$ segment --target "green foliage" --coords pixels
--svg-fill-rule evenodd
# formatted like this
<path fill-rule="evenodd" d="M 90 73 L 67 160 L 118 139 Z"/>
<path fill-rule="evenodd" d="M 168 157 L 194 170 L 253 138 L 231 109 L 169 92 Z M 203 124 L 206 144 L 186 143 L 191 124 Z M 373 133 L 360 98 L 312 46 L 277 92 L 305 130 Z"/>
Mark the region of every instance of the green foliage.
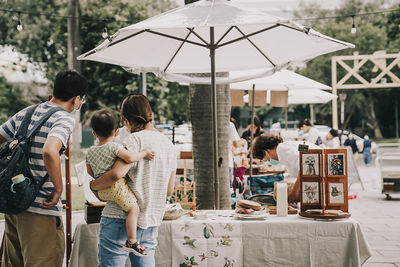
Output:
<path fill-rule="evenodd" d="M 343 2 L 341 7 L 333 11 L 321 9 L 314 5 L 303 5 L 301 10 L 295 11 L 295 16 L 299 18 L 304 17 L 321 17 L 350 16 L 340 18 L 314 21 L 311 23 L 314 29 L 332 37 L 355 44 L 356 48 L 343 50 L 316 58 L 307 63 L 307 67 L 297 71 L 301 74 L 328 85 L 332 85 L 331 62 L 331 57 L 337 55 L 349 55 L 356 51 L 362 55 L 371 54 L 379 50 L 386 50 L 389 52 L 398 53 L 400 45 L 399 39 L 400 31 L 399 25 L 400 21 L 400 12 L 397 11 L 389 13 L 386 17 L 383 15 L 374 15 L 359 17 L 355 16 L 355 22 L 357 29 L 357 34 L 351 34 L 352 16 L 354 14 L 363 13 L 385 9 L 380 2 L 370 2 L 366 3 L 363 1 L 347 0 Z M 389 123 L 394 124 L 393 111 L 387 108 L 393 109 L 393 105 L 388 107 L 387 103 L 396 95 L 395 89 L 370 89 L 366 90 L 348 90 L 338 91 L 347 95 L 345 103 L 345 115 L 346 119 L 345 123 L 342 127 L 352 129 L 361 128 L 364 120 L 369 130 L 363 129 L 373 136 L 373 130 L 377 133 L 376 128 L 383 127 L 383 121 L 390 119 Z M 330 125 L 331 119 L 331 105 L 320 105 L 316 108 L 317 116 L 317 123 Z M 378 74 L 371 71 L 374 65 L 369 63 L 359 70 L 360 75 L 369 80 Z M 337 76 L 339 81 L 346 73 L 344 69 L 339 67 Z M 353 76 L 347 83 L 359 82 Z M 386 109 L 386 113 L 380 112 L 382 109 Z"/>
<path fill-rule="evenodd" d="M 19 89 L 6 81 L 5 77 L 0 76 L 0 125 L 9 119 L 13 115 L 23 108 L 26 107 L 27 103 L 21 99 L 20 95 L 21 93 Z"/>
<path fill-rule="evenodd" d="M 1 8 L 24 11 L 20 16 L 24 30 L 19 33 L 16 29 L 18 13 L 4 12 L 0 18 L 0 45 L 13 45 L 20 52 L 28 55 L 31 61 L 44 63 L 44 70 L 49 81 L 50 89 L 56 73 L 67 68 L 67 5 L 68 1 L 62 0 L 16 0 L 12 1 L 5 1 Z M 108 34 L 113 34 L 119 29 L 142 20 L 148 17 L 175 7 L 175 2 L 168 0 L 157 1 L 147 0 L 138 1 L 120 0 L 80 0 L 80 24 L 81 51 L 85 52 L 91 50 L 103 41 L 102 36 L 103 29 L 107 26 Z M 139 87 L 139 76 L 127 72 L 118 66 L 90 61 L 82 61 L 82 74 L 88 79 L 89 85 L 88 99 L 87 104 L 82 108 L 83 120 L 88 119 L 91 111 L 106 107 L 112 108 L 118 113 L 123 99 L 127 94 L 137 92 Z M 185 112 L 188 92 L 173 84 L 171 90 L 164 90 L 169 84 L 149 73 L 147 79 L 147 93 L 154 112 L 155 120 L 159 120 L 165 116 L 170 120 L 180 123 L 187 120 Z M 164 96 L 166 100 L 160 97 Z"/>

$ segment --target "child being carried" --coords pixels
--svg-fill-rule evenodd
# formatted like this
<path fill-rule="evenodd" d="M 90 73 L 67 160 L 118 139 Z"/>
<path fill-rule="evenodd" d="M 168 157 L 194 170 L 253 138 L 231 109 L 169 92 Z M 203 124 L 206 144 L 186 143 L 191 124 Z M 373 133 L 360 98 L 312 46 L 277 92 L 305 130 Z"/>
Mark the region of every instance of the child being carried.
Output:
<path fill-rule="evenodd" d="M 93 130 L 93 134 L 99 141 L 97 145 L 92 146 L 89 150 L 86 158 L 87 170 L 90 175 L 96 179 L 111 169 L 118 157 L 128 163 L 138 162 L 144 158 L 150 160 L 154 158 L 154 153 L 146 148 L 140 152 L 130 152 L 120 144 L 113 141 L 118 134 L 118 119 L 112 110 L 108 109 L 103 109 L 93 114 L 91 121 L 91 126 Z M 147 256 L 145 248 L 139 244 L 136 239 L 136 233 L 139 210 L 136 197 L 127 184 L 126 179 L 119 179 L 109 188 L 97 192 L 102 201 L 112 201 L 118 204 L 124 211 L 128 212 L 126 223 L 127 240 L 123 249 L 138 256 Z"/>

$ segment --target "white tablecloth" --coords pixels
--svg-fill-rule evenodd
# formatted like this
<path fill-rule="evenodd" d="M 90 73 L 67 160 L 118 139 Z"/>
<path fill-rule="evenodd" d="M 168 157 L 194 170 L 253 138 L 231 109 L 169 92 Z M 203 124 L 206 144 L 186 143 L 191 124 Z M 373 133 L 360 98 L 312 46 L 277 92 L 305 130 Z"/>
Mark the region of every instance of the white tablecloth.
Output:
<path fill-rule="evenodd" d="M 359 266 L 371 256 L 371 251 L 358 222 L 352 219 L 336 221 L 318 221 L 303 219 L 296 215 L 290 215 L 286 217 L 269 216 L 265 221 L 235 220 L 229 216 L 233 211 L 208 211 L 208 218 L 204 220 L 195 220 L 187 215 L 175 221 L 164 221 L 159 228 L 158 246 L 156 252 L 156 266 L 179 266 L 184 263 L 196 262 L 200 266 L 339 266 Z M 99 266 L 97 261 L 99 224 L 81 224 L 76 227 L 73 242 L 73 246 L 70 263 L 71 267 L 86 266 L 84 267 Z"/>

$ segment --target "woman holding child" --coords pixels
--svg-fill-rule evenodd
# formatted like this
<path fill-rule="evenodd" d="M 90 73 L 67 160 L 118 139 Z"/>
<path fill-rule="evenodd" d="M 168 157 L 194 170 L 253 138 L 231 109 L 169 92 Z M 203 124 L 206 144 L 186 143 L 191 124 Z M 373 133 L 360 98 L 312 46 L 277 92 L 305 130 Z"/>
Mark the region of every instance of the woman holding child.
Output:
<path fill-rule="evenodd" d="M 124 147 L 129 151 L 138 153 L 144 150 L 154 151 L 155 156 L 152 160 L 143 159 L 133 163 L 129 163 L 118 157 L 112 168 L 91 183 L 91 188 L 94 192 L 109 188 L 117 181 L 127 175 L 126 182 L 136 198 L 139 209 L 136 238 L 140 245 L 146 253 L 140 256 L 127 252 L 122 248 L 127 246 L 126 218 L 128 213 L 119 205 L 112 201 L 108 201 L 103 211 L 100 226 L 99 255 L 100 266 L 124 266 L 129 253 L 132 266 L 155 266 L 154 252 L 157 245 L 158 227 L 162 221 L 164 213 L 166 196 L 172 194 L 173 190 L 176 167 L 176 153 L 172 142 L 152 125 L 152 111 L 148 99 L 142 94 L 131 94 L 123 100 L 121 111 L 121 120 L 131 133 L 123 142 Z"/>

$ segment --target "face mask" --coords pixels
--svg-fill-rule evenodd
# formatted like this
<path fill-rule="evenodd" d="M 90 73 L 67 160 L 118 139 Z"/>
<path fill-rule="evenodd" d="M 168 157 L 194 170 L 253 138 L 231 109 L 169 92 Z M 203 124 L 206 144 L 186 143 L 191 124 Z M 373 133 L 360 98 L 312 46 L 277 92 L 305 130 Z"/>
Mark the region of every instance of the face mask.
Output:
<path fill-rule="evenodd" d="M 279 161 L 274 159 L 270 159 L 269 162 L 273 165 L 278 165 L 279 163 Z"/>

